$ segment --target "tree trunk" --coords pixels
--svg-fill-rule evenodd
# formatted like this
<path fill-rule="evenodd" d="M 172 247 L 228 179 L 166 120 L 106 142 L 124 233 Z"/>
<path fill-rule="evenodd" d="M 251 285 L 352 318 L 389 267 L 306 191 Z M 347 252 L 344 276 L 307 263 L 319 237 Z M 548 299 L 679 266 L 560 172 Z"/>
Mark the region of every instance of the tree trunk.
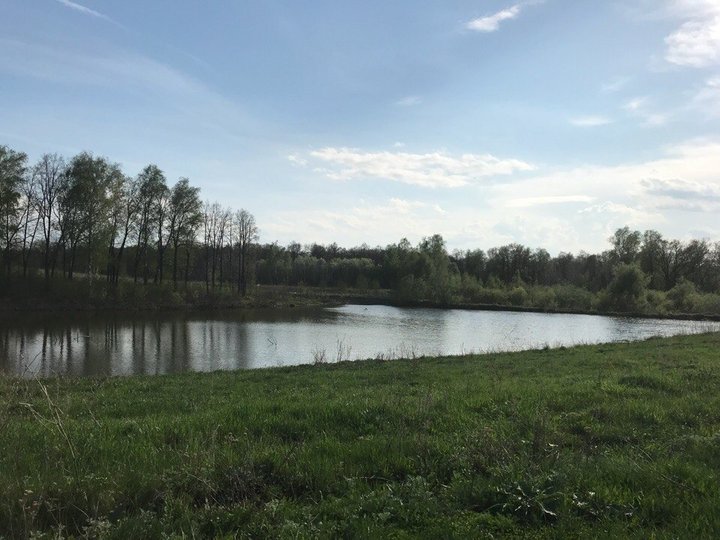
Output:
<path fill-rule="evenodd" d="M 187 290 L 189 278 L 190 260 L 190 247 L 186 245 L 186 256 L 185 277 L 185 287 Z"/>
<path fill-rule="evenodd" d="M 242 297 L 246 297 L 246 250 L 247 248 L 245 244 L 243 243 L 240 248 L 239 267 L 239 289 Z"/>
<path fill-rule="evenodd" d="M 174 240 L 173 247 L 173 283 L 174 289 L 177 289 L 177 274 L 178 252 L 178 242 Z"/>
<path fill-rule="evenodd" d="M 209 292 L 210 288 L 209 271 L 209 266 L 210 262 L 209 257 L 209 247 L 206 243 L 205 256 L 205 272 L 206 292 L 210 293 Z"/>
<path fill-rule="evenodd" d="M 68 278 L 69 280 L 73 280 L 74 269 L 75 265 L 77 246 L 77 241 L 76 243 L 71 245 L 70 265 L 68 273 Z"/>

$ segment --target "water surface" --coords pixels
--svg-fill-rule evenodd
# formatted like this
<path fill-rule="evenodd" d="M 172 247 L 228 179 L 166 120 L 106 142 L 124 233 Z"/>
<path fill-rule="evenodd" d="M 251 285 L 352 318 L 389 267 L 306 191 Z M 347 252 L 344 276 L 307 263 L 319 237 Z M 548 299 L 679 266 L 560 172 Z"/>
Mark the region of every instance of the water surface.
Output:
<path fill-rule="evenodd" d="M 93 314 L 66 315 L 50 314 L 22 314 L 0 321 L 0 372 L 23 376 L 72 376 L 158 374 L 192 371 L 233 370 L 382 357 L 387 359 L 427 355 L 452 355 L 472 352 L 513 351 L 539 347 L 640 340 L 653 336 L 662 336 L 720 330 L 720 323 L 670 320 L 634 319 L 600 316 L 407 308 L 349 305 L 338 308 L 237 311 L 205 313 Z"/>

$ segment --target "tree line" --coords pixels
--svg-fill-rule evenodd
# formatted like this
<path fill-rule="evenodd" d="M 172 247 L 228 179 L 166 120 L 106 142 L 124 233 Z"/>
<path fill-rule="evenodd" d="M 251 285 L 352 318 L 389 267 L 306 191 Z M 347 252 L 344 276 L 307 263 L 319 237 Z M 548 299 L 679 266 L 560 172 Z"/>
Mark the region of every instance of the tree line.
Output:
<path fill-rule="evenodd" d="M 471 279 L 481 285 L 508 285 L 519 282 L 534 285 L 570 284 L 595 292 L 607 287 L 613 279 L 616 268 L 623 264 L 637 265 L 648 277 L 648 287 L 666 292 L 682 281 L 692 281 L 701 291 L 714 292 L 720 289 L 720 242 L 711 243 L 706 240 L 693 240 L 686 242 L 664 238 L 659 232 L 650 230 L 643 233 L 624 227 L 616 231 L 609 239 L 610 249 L 598 254 L 562 252 L 555 257 L 543 248 L 535 249 L 516 243 L 495 247 L 485 251 L 479 249 L 448 251 L 444 239 L 439 235 L 426 238 L 414 246 L 406 239 L 383 248 L 364 246 L 345 249 L 336 244 L 299 246 L 296 242 L 283 247 L 276 243 L 258 246 L 257 277 L 260 283 L 275 284 L 397 288 L 406 280 L 421 280 L 441 289 L 452 280 Z"/>
<path fill-rule="evenodd" d="M 60 277 L 73 281 L 79 274 L 91 280 L 101 276 L 111 286 L 116 286 L 121 279 L 130 279 L 134 282 L 163 284 L 171 270 L 174 287 L 181 281 L 204 281 L 208 290 L 219 285 L 234 288 L 244 295 L 251 275 L 249 251 L 258 238 L 258 230 L 253 215 L 244 209 L 236 210 L 200 200 L 200 188 L 192 186 L 188 178 L 181 178 L 171 187 L 162 170 L 152 163 L 135 176 L 127 176 L 116 162 L 84 152 L 69 159 L 56 154 L 45 154 L 35 164 L 29 165 L 27 155 L 0 145 L 0 250 L 2 254 L 2 278 L 8 281 L 14 276 L 41 272 L 47 281 Z"/>
<path fill-rule="evenodd" d="M 1 278 L 42 274 L 47 281 L 60 277 L 71 281 L 79 274 L 90 280 L 102 277 L 112 289 L 122 280 L 140 284 L 161 284 L 171 278 L 174 289 L 179 283 L 204 282 L 206 290 L 236 291 L 245 296 L 249 284 L 393 290 L 397 300 L 428 300 L 439 303 L 474 302 L 591 309 L 639 309 L 645 301 L 657 306 L 672 300 L 672 309 L 688 309 L 692 295 L 715 294 L 712 310 L 720 312 L 720 244 L 700 239 L 685 241 L 664 238 L 657 230 L 641 232 L 625 227 L 617 230 L 609 239 L 608 249 L 600 253 L 560 253 L 553 257 L 547 250 L 514 243 L 487 249 L 449 251 L 441 235 L 430 236 L 413 246 L 407 239 L 384 247 L 301 244 L 258 243 L 258 229 L 251 213 L 200 200 L 200 190 L 183 177 L 170 187 L 163 172 L 155 165 L 149 165 L 133 178 L 124 174 L 118 164 L 85 152 L 69 159 L 51 153 L 43 156 L 31 166 L 24 153 L 0 146 L 0 247 L 2 259 Z"/>

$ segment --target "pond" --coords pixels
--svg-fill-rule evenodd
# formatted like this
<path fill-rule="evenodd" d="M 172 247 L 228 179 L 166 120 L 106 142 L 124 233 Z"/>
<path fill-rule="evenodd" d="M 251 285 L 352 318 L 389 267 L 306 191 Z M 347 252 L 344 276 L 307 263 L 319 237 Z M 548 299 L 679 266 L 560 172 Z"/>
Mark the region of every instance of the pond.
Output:
<path fill-rule="evenodd" d="M 348 305 L 336 308 L 176 313 L 118 314 L 20 314 L 0 321 L 0 372 L 20 376 L 89 376 L 175 373 L 189 371 L 235 370 L 373 358 L 393 359 L 429 355 L 453 355 L 474 352 L 494 352 L 595 343 L 642 340 L 654 336 L 664 336 L 720 330 L 720 323 L 672 320 L 636 319 L 599 316 L 488 311 L 453 310 Z"/>

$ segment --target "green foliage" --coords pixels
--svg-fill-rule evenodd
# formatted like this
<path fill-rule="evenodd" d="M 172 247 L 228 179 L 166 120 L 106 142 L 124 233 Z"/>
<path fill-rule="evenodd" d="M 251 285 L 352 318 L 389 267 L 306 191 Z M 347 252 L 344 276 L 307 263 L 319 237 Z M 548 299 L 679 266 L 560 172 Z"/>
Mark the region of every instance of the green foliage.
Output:
<path fill-rule="evenodd" d="M 524 537 L 546 538 L 625 537 L 709 538 L 720 530 L 717 508 L 720 504 L 720 368 L 716 360 L 720 334 L 621 344 L 459 358 L 360 362 L 242 372 L 123 378 L 40 381 L 0 380 L 0 534 L 10 538 L 73 536 L 97 538 L 227 537 L 423 537 L 433 538 Z"/>
<path fill-rule="evenodd" d="M 15 151 L 5 146 L 0 146 L 0 250 L 3 254 L 3 262 L 1 273 L 9 273 L 10 267 L 10 252 L 15 242 L 21 226 L 20 222 L 22 209 L 19 205 L 21 194 L 21 187 L 26 171 L 27 154 Z"/>
<path fill-rule="evenodd" d="M 646 299 L 649 313 L 653 313 L 661 315 L 666 315 L 674 311 L 668 300 L 666 292 L 655 290 L 648 290 L 646 294 Z"/>
<path fill-rule="evenodd" d="M 720 313 L 720 294 L 706 293 L 708 294 L 702 294 L 697 296 L 694 305 L 696 313 L 707 314 L 715 314 Z"/>
<path fill-rule="evenodd" d="M 671 290 L 667 292 L 667 297 L 670 301 L 675 311 L 682 312 L 691 312 L 695 306 L 697 294 L 697 288 L 693 283 L 682 278 Z"/>
<path fill-rule="evenodd" d="M 617 230 L 609 240 L 613 248 L 611 254 L 613 261 L 617 263 L 626 264 L 632 264 L 636 259 L 639 253 L 642 241 L 642 237 L 640 231 L 632 231 L 627 226 Z"/>
<path fill-rule="evenodd" d="M 614 276 L 607 290 L 609 302 L 613 308 L 622 311 L 634 311 L 641 312 L 645 307 L 645 295 L 648 278 L 642 271 L 639 266 L 632 264 L 622 264 L 617 266 L 614 272 Z"/>
<path fill-rule="evenodd" d="M 519 286 L 514 288 L 509 291 L 508 296 L 511 305 L 521 307 L 527 305 L 529 299 L 529 295 L 524 287 Z"/>
<path fill-rule="evenodd" d="M 552 288 L 554 294 L 556 306 L 561 309 L 580 310 L 589 310 L 593 308 L 594 295 L 589 291 L 573 285 L 559 285 Z"/>

